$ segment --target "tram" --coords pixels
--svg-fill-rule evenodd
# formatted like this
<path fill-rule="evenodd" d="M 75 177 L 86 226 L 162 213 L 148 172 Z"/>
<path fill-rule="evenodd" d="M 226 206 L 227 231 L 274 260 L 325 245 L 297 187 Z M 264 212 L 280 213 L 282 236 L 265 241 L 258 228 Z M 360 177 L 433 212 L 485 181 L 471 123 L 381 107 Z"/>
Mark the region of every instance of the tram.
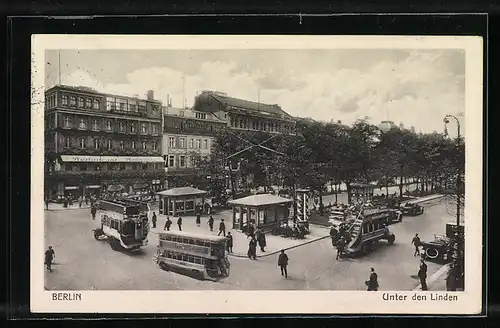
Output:
<path fill-rule="evenodd" d="M 148 241 L 149 225 L 147 213 L 141 206 L 134 201 L 130 201 L 123 199 L 118 199 L 114 200 L 101 200 L 98 205 L 99 213 L 101 218 L 99 227 L 93 230 L 95 240 L 107 240 L 113 250 L 137 250 L 147 245 Z"/>
<path fill-rule="evenodd" d="M 372 252 L 377 244 L 381 240 L 386 240 L 389 245 L 393 244 L 395 240 L 395 235 L 389 231 L 388 224 L 389 226 L 387 211 L 382 209 L 364 209 L 359 213 L 357 217 L 347 230 L 348 232 L 348 245 L 346 249 L 346 255 L 351 256 L 362 254 L 368 254 Z"/>

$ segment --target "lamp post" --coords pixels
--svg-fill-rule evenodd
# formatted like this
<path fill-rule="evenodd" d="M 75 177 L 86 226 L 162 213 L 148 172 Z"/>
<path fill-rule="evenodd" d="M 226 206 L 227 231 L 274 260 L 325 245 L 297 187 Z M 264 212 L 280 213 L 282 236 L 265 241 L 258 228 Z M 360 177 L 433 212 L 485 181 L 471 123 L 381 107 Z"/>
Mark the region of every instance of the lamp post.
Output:
<path fill-rule="evenodd" d="M 451 275 L 447 278 L 452 280 L 450 282 L 449 290 L 456 291 L 457 287 L 462 285 L 463 268 L 462 257 L 461 252 L 462 238 L 460 234 L 460 213 L 461 201 L 460 196 L 461 182 L 461 167 L 458 158 L 460 146 L 460 123 L 457 117 L 450 115 L 446 115 L 443 121 L 445 125 L 445 133 L 447 134 L 446 124 L 450 123 L 450 119 L 456 120 L 457 126 L 457 139 L 456 143 L 457 151 L 456 194 L 456 228 L 454 236 L 454 240 L 452 260 Z"/>

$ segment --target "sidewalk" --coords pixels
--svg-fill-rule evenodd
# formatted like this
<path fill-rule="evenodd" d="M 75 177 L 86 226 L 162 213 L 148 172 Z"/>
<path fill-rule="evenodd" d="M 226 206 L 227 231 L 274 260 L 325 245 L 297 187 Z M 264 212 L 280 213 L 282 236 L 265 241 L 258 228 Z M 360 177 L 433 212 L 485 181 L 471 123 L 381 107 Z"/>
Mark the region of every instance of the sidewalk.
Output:
<path fill-rule="evenodd" d="M 205 215 L 201 217 L 201 222 L 200 226 L 196 226 L 196 216 L 182 216 L 183 222 L 182 227 L 183 231 L 217 235 L 220 222 L 223 218 L 226 225 L 226 235 L 229 231 L 233 237 L 233 253 L 229 253 L 230 256 L 241 257 L 247 257 L 249 239 L 245 234 L 238 230 L 232 229 L 232 211 L 224 211 L 213 215 L 214 219 L 214 231 L 210 232 L 207 221 L 209 217 Z M 263 257 L 273 255 L 280 252 L 283 249 L 287 250 L 293 248 L 319 240 L 329 238 L 329 229 L 314 225 L 310 225 L 310 234 L 306 235 L 305 239 L 299 240 L 271 235 L 270 233 L 266 234 L 266 245 L 265 252 L 261 252 L 260 247 L 257 247 L 257 257 Z M 167 216 L 157 214 L 158 219 L 156 228 L 151 230 L 152 233 L 158 233 L 163 231 Z M 171 231 L 178 231 L 177 222 L 178 217 L 169 216 L 172 222 Z"/>
<path fill-rule="evenodd" d="M 427 286 L 429 291 L 446 291 L 446 278 L 448 269 L 450 264 L 446 264 L 441 267 L 438 271 L 429 277 L 428 276 L 427 282 Z M 420 283 L 412 290 L 415 291 L 421 291 L 421 285 Z"/>
<path fill-rule="evenodd" d="M 78 202 L 75 203 L 72 204 L 74 205 L 69 206 L 69 204 L 67 208 L 64 208 L 62 203 L 49 203 L 48 207 L 48 211 L 52 211 L 69 210 L 85 209 L 89 209 L 90 207 L 90 203 L 86 205 L 85 203 L 82 203 L 82 205 L 80 208 Z M 46 211 L 45 207 L 45 203 L 44 206 L 44 208 Z"/>

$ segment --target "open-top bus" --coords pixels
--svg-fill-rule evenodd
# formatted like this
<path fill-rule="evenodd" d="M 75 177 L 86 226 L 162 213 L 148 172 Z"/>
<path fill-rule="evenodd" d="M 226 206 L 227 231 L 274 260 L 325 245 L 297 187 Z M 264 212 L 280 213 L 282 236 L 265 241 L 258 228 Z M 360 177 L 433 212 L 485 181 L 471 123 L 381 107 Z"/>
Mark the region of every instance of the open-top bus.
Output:
<path fill-rule="evenodd" d="M 209 280 L 216 281 L 222 278 L 229 276 L 230 270 L 230 265 L 227 257 L 225 245 L 227 241 L 226 237 L 179 231 L 167 231 L 159 233 L 159 244 L 155 255 L 154 260 L 163 270 L 189 275 L 201 280 Z"/>
<path fill-rule="evenodd" d="M 99 227 L 93 230 L 95 240 L 106 239 L 113 250 L 136 250 L 143 246 L 147 245 L 148 241 L 147 238 L 149 230 L 149 225 L 147 213 L 142 210 L 140 205 L 123 200 L 101 200 L 98 205 L 99 213 L 101 218 Z"/>

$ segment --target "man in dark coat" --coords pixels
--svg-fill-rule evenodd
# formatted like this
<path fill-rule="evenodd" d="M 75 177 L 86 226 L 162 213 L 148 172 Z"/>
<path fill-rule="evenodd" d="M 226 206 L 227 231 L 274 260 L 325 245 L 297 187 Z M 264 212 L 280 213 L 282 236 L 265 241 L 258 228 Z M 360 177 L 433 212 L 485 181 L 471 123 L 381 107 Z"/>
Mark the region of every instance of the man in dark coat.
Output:
<path fill-rule="evenodd" d="M 345 239 L 342 237 L 338 240 L 337 245 L 337 251 L 336 260 L 339 260 L 342 256 L 344 252 L 346 243 Z"/>
<path fill-rule="evenodd" d="M 261 231 L 260 232 L 257 239 L 259 246 L 262 252 L 265 252 L 266 242 L 265 232 Z"/>
<path fill-rule="evenodd" d="M 97 206 L 94 204 L 91 208 L 92 221 L 93 220 L 95 220 L 95 218 L 97 210 Z"/>
<path fill-rule="evenodd" d="M 255 229 L 253 225 L 254 224 L 249 223 L 248 226 L 248 237 L 254 238 L 252 237 L 254 237 Z"/>
<path fill-rule="evenodd" d="M 196 216 L 196 225 L 199 226 L 200 226 L 201 222 L 201 216 L 199 211 Z"/>
<path fill-rule="evenodd" d="M 219 225 L 219 231 L 218 235 L 220 236 L 222 232 L 225 237 L 226 235 L 226 231 L 224 230 L 226 230 L 225 226 L 224 219 L 221 219 L 221 221 Z"/>
<path fill-rule="evenodd" d="M 178 224 L 179 231 L 182 231 L 182 219 L 180 216 L 177 221 L 177 226 Z"/>
<path fill-rule="evenodd" d="M 367 291 L 378 291 L 379 286 L 378 281 L 378 276 L 375 272 L 374 268 L 371 268 L 371 272 L 370 275 L 369 280 L 364 283 L 368 286 Z"/>
<path fill-rule="evenodd" d="M 169 231 L 170 231 L 170 227 L 172 223 L 172 222 L 168 216 L 167 219 L 165 223 L 164 230 Z"/>
<path fill-rule="evenodd" d="M 419 248 L 422 244 L 420 239 L 418 235 L 418 233 L 416 233 L 412 240 L 412 244 L 414 245 L 415 249 L 414 256 L 420 255 L 420 250 Z"/>
<path fill-rule="evenodd" d="M 421 290 L 426 291 L 428 290 L 427 283 L 426 285 L 427 271 L 427 266 L 423 259 L 421 259 L 418 273 L 418 277 L 420 278 L 421 288 Z"/>
<path fill-rule="evenodd" d="M 157 218 L 157 217 L 155 213 L 156 212 L 153 212 L 152 221 L 153 228 L 156 228 Z"/>
<path fill-rule="evenodd" d="M 255 238 L 252 237 L 249 243 L 249 248 L 247 254 L 250 259 L 256 259 L 256 242 Z"/>
<path fill-rule="evenodd" d="M 227 237 L 226 248 L 229 253 L 230 253 L 234 252 L 232 251 L 233 241 L 233 235 L 232 237 L 231 232 L 228 232 Z"/>
<path fill-rule="evenodd" d="M 49 200 L 47 197 L 45 200 L 45 204 L 47 211 L 48 209 L 49 204 Z"/>
<path fill-rule="evenodd" d="M 48 271 L 52 272 L 51 266 L 52 262 L 55 257 L 55 253 L 51 245 L 45 252 L 45 264 Z"/>
<path fill-rule="evenodd" d="M 211 216 L 210 215 L 208 222 L 208 226 L 209 224 L 210 231 L 213 231 L 214 222 L 214 218 Z"/>
<path fill-rule="evenodd" d="M 284 250 L 281 250 L 281 252 L 278 258 L 278 266 L 280 267 L 282 276 L 284 276 L 286 279 L 287 277 L 287 267 L 289 259 L 287 255 Z"/>

